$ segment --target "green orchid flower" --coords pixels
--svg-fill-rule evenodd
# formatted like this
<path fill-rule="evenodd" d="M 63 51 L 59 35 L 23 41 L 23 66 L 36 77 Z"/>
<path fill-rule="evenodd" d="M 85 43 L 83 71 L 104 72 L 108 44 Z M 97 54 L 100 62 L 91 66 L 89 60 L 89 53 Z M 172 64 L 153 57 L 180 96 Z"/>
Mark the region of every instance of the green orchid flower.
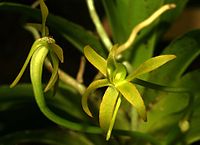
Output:
<path fill-rule="evenodd" d="M 125 67 L 122 63 L 117 62 L 115 58 L 117 53 L 118 45 L 115 45 L 111 50 L 107 59 L 105 59 L 94 51 L 90 46 L 86 46 L 84 49 L 85 56 L 89 62 L 93 65 L 103 74 L 105 78 L 103 79 L 93 81 L 88 87 L 83 95 L 82 100 L 82 105 L 83 109 L 88 115 L 92 117 L 92 114 L 88 106 L 88 98 L 95 89 L 103 87 L 108 86 L 102 98 L 99 111 L 99 120 L 100 126 L 103 130 L 107 132 L 106 140 L 110 139 L 112 128 L 113 128 L 116 116 L 121 103 L 122 96 L 135 108 L 141 118 L 145 121 L 147 121 L 147 115 L 145 105 L 141 96 L 135 85 L 131 81 L 142 74 L 147 73 L 163 65 L 177 56 L 173 55 L 162 55 L 154 57 L 149 59 L 143 63 L 131 73 L 127 76 L 127 71 Z"/>
<path fill-rule="evenodd" d="M 46 50 L 45 53 L 41 54 L 46 57 L 48 52 L 53 65 L 53 69 L 52 74 L 48 83 L 45 89 L 45 91 L 48 91 L 55 83 L 58 77 L 58 73 L 59 59 L 62 63 L 63 61 L 63 52 L 61 48 L 56 44 L 54 39 L 49 37 L 44 37 L 36 40 L 33 44 L 26 60 L 21 70 L 16 78 L 10 86 L 10 87 L 14 87 L 19 81 L 23 74 L 30 60 L 32 61 L 30 62 L 38 62 L 38 67 L 42 65 L 43 65 L 45 58 L 44 60 L 39 62 L 38 60 L 33 59 L 33 57 L 36 53 L 40 52 L 41 49 L 45 49 Z M 37 69 L 37 68 L 33 68 L 34 71 L 39 69 Z"/>
<path fill-rule="evenodd" d="M 30 60 L 32 65 L 32 62 L 37 63 L 37 66 L 34 68 L 31 67 L 30 72 L 32 72 L 32 71 L 37 74 L 38 68 L 42 66 L 48 53 L 51 61 L 53 65 L 53 69 L 52 74 L 48 83 L 45 89 L 44 88 L 45 93 L 47 91 L 54 86 L 58 77 L 59 59 L 62 63 L 64 61 L 63 52 L 62 48 L 56 44 L 54 39 L 50 37 L 47 36 L 49 32 L 45 25 L 48 14 L 48 9 L 46 5 L 43 0 L 39 0 L 40 4 L 41 11 L 42 15 L 42 22 L 41 27 L 39 27 L 39 31 L 41 31 L 43 37 L 36 40 L 35 41 L 32 46 L 27 58 L 21 70 L 16 78 L 10 86 L 10 87 L 14 87 L 19 81 L 23 74 Z M 34 59 L 33 55 L 37 54 L 42 57 L 44 57 L 41 61 Z M 39 25 L 34 25 L 35 29 L 38 29 L 38 26 L 41 26 Z M 38 53 L 38 52 L 42 52 L 42 50 L 46 50 L 42 53 Z"/>

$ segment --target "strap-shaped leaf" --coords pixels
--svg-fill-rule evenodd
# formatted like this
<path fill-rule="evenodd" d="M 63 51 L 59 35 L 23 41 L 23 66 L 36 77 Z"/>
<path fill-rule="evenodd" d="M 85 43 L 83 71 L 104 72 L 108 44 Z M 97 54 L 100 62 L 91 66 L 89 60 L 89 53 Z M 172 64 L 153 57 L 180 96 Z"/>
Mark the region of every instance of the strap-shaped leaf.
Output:
<path fill-rule="evenodd" d="M 104 97 L 103 95 L 102 101 L 100 105 L 99 118 L 100 127 L 105 131 L 108 132 L 114 112 L 117 100 L 119 93 L 120 92 L 113 87 L 111 86 L 109 87 L 108 87 L 104 94 Z M 109 133 L 110 134 L 112 129 L 111 127 Z M 108 139 L 111 136 L 109 135 Z"/>
<path fill-rule="evenodd" d="M 88 45 L 84 47 L 84 52 L 85 56 L 89 62 L 93 65 L 105 76 L 106 76 L 106 72 L 107 72 L 106 68 L 107 64 L 106 65 L 106 60 L 98 54 Z"/>
<path fill-rule="evenodd" d="M 57 56 L 61 62 L 62 64 L 64 61 L 63 51 L 62 48 L 60 46 L 54 43 L 52 43 L 51 46 L 52 49 Z"/>
<path fill-rule="evenodd" d="M 28 55 L 22 68 L 17 76 L 10 86 L 11 88 L 15 86 L 19 81 L 23 74 L 31 58 L 35 51 L 43 45 L 43 43 L 42 45 L 40 40 L 42 39 L 39 39 L 35 41 L 32 46 Z"/>
<path fill-rule="evenodd" d="M 129 102 L 134 106 L 141 118 L 145 121 L 147 120 L 146 109 L 142 98 L 136 87 L 131 83 L 125 80 L 124 81 L 119 83 L 119 84 L 116 85 L 116 87 L 120 92 L 126 99 Z"/>
<path fill-rule="evenodd" d="M 44 90 L 44 92 L 46 92 L 54 86 L 58 78 L 58 72 L 59 66 L 59 62 L 57 56 L 54 54 L 55 53 L 50 51 L 50 55 L 53 65 L 53 69 L 52 74 L 49 81 L 46 86 Z"/>
<path fill-rule="evenodd" d="M 159 55 L 161 56 L 157 56 L 149 59 L 140 65 L 133 73 L 128 76 L 127 76 L 126 80 L 129 81 L 133 80 L 136 77 L 145 73 L 147 73 L 163 65 L 169 61 L 176 58 L 176 56 L 174 55 Z"/>
<path fill-rule="evenodd" d="M 93 91 L 98 88 L 105 87 L 103 86 L 108 86 L 109 84 L 108 80 L 107 79 L 103 79 L 101 80 L 97 80 L 92 82 L 86 90 L 82 97 L 82 106 L 84 111 L 91 117 L 92 117 L 92 113 L 90 111 L 88 106 L 88 102 L 87 101 L 89 96 L 92 92 Z"/>

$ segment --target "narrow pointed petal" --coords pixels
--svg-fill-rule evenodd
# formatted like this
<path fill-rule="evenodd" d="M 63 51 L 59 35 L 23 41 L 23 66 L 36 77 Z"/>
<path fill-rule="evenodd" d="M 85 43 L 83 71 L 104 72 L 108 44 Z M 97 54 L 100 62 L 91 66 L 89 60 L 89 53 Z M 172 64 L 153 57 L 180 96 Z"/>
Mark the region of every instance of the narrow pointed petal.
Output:
<path fill-rule="evenodd" d="M 91 94 L 95 89 L 100 88 L 106 86 L 110 85 L 109 84 L 108 80 L 107 79 L 103 79 L 101 80 L 97 80 L 92 82 L 89 86 L 84 93 L 82 97 L 82 107 L 85 112 L 91 117 L 92 117 L 92 114 L 89 109 L 88 104 L 88 98 L 90 94 L 91 96 Z"/>
<path fill-rule="evenodd" d="M 109 128 L 107 133 L 106 140 L 110 140 L 109 139 L 111 135 L 112 130 L 116 119 L 117 113 L 119 109 L 121 102 L 121 97 L 118 97 L 118 99 L 116 103 L 114 111 L 110 124 Z"/>
<path fill-rule="evenodd" d="M 52 49 L 57 56 L 61 62 L 62 64 L 64 61 L 63 51 L 62 48 L 60 46 L 54 43 L 52 43 L 51 46 Z"/>
<path fill-rule="evenodd" d="M 44 90 L 44 92 L 46 92 L 52 88 L 56 82 L 58 78 L 58 76 L 59 62 L 57 56 L 52 52 L 50 52 L 50 56 L 53 64 L 53 69 L 52 74 L 49 81 L 46 86 Z"/>
<path fill-rule="evenodd" d="M 24 64 L 23 65 L 23 66 L 19 73 L 15 79 L 10 86 L 12 88 L 13 87 L 18 83 L 22 76 L 31 58 L 35 51 L 43 45 L 43 44 L 40 43 L 40 39 L 36 40 L 33 44 L 27 57 Z"/>
<path fill-rule="evenodd" d="M 105 76 L 106 76 L 107 71 L 106 67 L 107 65 L 106 60 L 94 51 L 90 46 L 86 46 L 85 48 L 84 46 L 84 52 L 85 56 L 89 62 L 93 65 Z"/>
<path fill-rule="evenodd" d="M 125 80 L 126 81 L 120 82 L 120 83 L 116 85 L 116 87 L 119 91 L 126 99 L 127 101 L 133 105 L 133 106 L 137 111 L 141 118 L 145 121 L 147 120 L 146 109 L 142 98 L 136 87 L 131 83 Z"/>
<path fill-rule="evenodd" d="M 145 73 L 147 73 L 163 65 L 169 61 L 176 58 L 176 56 L 174 55 L 159 55 L 161 56 L 157 56 L 149 59 L 139 66 L 133 73 L 128 76 L 127 76 L 126 80 L 129 81 L 133 80 L 136 77 Z"/>
<path fill-rule="evenodd" d="M 116 67 L 117 63 L 115 59 L 115 55 L 117 48 L 118 45 L 114 45 L 111 50 L 108 56 L 107 61 L 107 75 L 110 81 L 111 80 L 112 82 L 113 78 L 112 77 L 114 76 L 114 72 L 115 72 L 117 65 Z"/>
<path fill-rule="evenodd" d="M 113 87 L 111 86 L 109 87 L 108 87 L 104 94 L 104 96 L 103 96 L 101 104 L 100 103 L 99 119 L 100 127 L 105 131 L 110 133 L 107 135 L 110 137 L 110 135 L 112 128 L 113 127 L 110 128 L 111 121 L 112 120 L 115 108 L 119 93 L 120 92 Z M 109 131 L 109 127 L 110 129 L 110 131 Z M 113 122 L 115 121 L 114 119 Z"/>
<path fill-rule="evenodd" d="M 45 28 L 46 20 L 49 12 L 47 7 L 45 3 L 44 4 L 44 0 L 39 0 L 40 2 L 40 7 L 42 15 L 42 30 L 43 28 L 42 33 L 43 36 L 47 36 L 47 34 Z"/>

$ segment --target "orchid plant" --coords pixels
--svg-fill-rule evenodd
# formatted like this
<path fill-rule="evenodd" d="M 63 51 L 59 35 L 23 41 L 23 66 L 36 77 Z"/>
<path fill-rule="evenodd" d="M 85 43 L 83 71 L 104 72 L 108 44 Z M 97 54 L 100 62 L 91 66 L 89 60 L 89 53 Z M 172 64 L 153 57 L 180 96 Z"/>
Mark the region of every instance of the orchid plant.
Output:
<path fill-rule="evenodd" d="M 148 5 L 150 1 L 127 1 L 101 0 L 107 16 L 110 21 L 113 36 L 111 40 L 104 28 L 94 6 L 94 0 L 86 0 L 88 10 L 97 32 L 98 38 L 81 27 L 62 18 L 50 14 L 44 0 L 37 0 L 32 7 L 40 6 L 40 11 L 24 6 L 0 2 L 0 9 L 6 7 L 16 10 L 21 10 L 29 15 L 33 12 L 37 17 L 41 12 L 42 20 L 41 24 L 29 23 L 26 25 L 28 30 L 35 36 L 35 40 L 33 44 L 22 68 L 13 83 L 8 87 L 15 95 L 15 89 L 18 90 L 21 86 L 16 86 L 20 80 L 30 61 L 30 72 L 31 84 L 30 89 L 33 93 L 37 106 L 40 110 L 48 119 L 56 124 L 65 128 L 60 130 L 61 133 L 59 137 L 56 132 L 47 130 L 40 136 L 34 132 L 30 132 L 30 139 L 39 138 L 42 143 L 53 144 L 57 145 L 69 143 L 76 144 L 76 141 L 87 145 L 91 144 L 115 144 L 119 139 L 121 144 L 126 144 L 129 140 L 134 139 L 134 144 L 142 144 L 165 145 L 176 144 L 177 138 L 181 138 L 181 142 L 185 142 L 185 137 L 189 134 L 192 139 L 187 139 L 188 141 L 194 140 L 199 137 L 199 133 L 194 130 L 191 131 L 193 121 L 195 112 L 195 99 L 198 100 L 199 90 L 194 82 L 189 79 L 194 75 L 184 77 L 184 79 L 175 83 L 179 87 L 173 87 L 172 80 L 181 76 L 185 69 L 200 52 L 195 42 L 199 42 L 199 33 L 192 33 L 185 36 L 183 40 L 178 39 L 168 47 L 172 48 L 157 56 L 153 55 L 153 50 L 155 46 L 156 37 L 153 35 L 149 36 L 152 29 L 140 31 L 157 23 L 159 18 L 167 21 L 176 16 L 161 17 L 162 14 L 171 9 L 177 13 L 182 10 L 185 4 L 175 0 L 171 3 L 164 1 L 157 7 L 158 1 L 151 2 L 156 5 L 154 13 L 150 8 L 145 16 L 135 21 L 133 25 L 131 24 L 132 18 L 132 13 L 125 20 L 124 15 L 129 14 L 129 11 L 141 5 Z M 51 27 L 55 29 L 59 33 L 81 51 L 82 57 L 79 70 L 76 79 L 59 68 L 59 63 L 64 61 L 63 49 L 57 44 L 60 43 L 48 34 Z M 84 82 L 85 58 L 99 71 L 96 76 L 87 87 Z M 50 70 L 51 75 L 45 86 L 43 84 L 42 77 L 43 73 L 43 66 Z M 17 138 L 18 133 L 10 136 L 0 137 L 0 142 L 6 143 L 13 140 L 9 138 Z M 182 98 L 179 109 L 170 105 L 174 99 L 179 101 L 180 95 Z M 185 47 L 191 45 L 196 49 L 190 49 L 188 55 L 185 51 L 180 53 L 180 46 Z M 107 137 L 100 140 L 91 139 L 91 135 L 100 134 L 100 139 L 105 133 Z M 121 123 L 128 124 L 128 130 L 124 126 L 119 129 L 117 125 L 118 121 Z M 4 88 L 0 88 L 0 104 L 4 94 Z M 95 92 L 98 88 L 106 88 L 103 94 Z M 166 71 L 169 81 L 165 79 L 165 67 L 169 67 L 173 68 Z M 154 78 L 151 82 L 154 73 L 159 79 L 157 84 Z M 94 125 L 96 120 L 88 117 L 98 118 L 99 125 Z M 155 95 L 149 88 L 156 90 L 160 93 Z M 133 137 L 131 138 L 120 138 L 119 135 Z M 128 102 L 128 107 L 124 106 L 123 101 Z M 144 90 L 140 89 L 137 85 L 142 85 Z M 192 43 L 186 43 L 190 37 Z M 122 8 L 126 13 L 119 13 Z M 94 95 L 98 100 L 91 100 Z M 164 97 L 168 92 L 171 96 Z M 46 22 L 52 26 L 46 27 Z M 159 131 L 163 129 L 164 131 L 160 135 Z M 175 70 L 178 63 L 180 68 Z M 193 85 L 189 86 L 188 79 Z M 148 72 L 149 78 L 141 79 L 146 77 Z M 27 138 L 27 131 L 23 135 Z M 130 3 L 131 7 L 126 11 Z M 163 86 L 160 84 L 165 84 L 170 86 Z M 98 107 L 98 115 L 95 113 Z M 169 131 L 172 135 L 166 135 Z M 12 144 L 19 144 L 17 141 Z M 174 60 L 168 64 L 167 64 L 170 60 Z M 194 73 L 196 77 L 199 73 Z M 184 99 L 184 95 L 189 98 Z M 122 120 L 117 120 L 117 116 Z M 148 49 L 145 47 L 153 47 Z M 130 57 L 126 53 L 130 53 Z M 168 131 L 168 126 L 171 127 Z M 170 75 L 173 73 L 177 75 Z M 153 101 L 149 100 L 153 98 Z M 91 106 L 95 104 L 93 108 Z"/>
<path fill-rule="evenodd" d="M 137 111 L 140 117 L 145 121 L 147 121 L 147 115 L 145 105 L 141 96 L 135 85 L 131 83 L 132 80 L 141 75 L 149 72 L 161 66 L 176 57 L 175 55 L 162 55 L 154 57 L 146 61 L 137 68 L 133 72 L 128 75 L 126 68 L 123 64 L 118 62 L 116 58 L 133 43 L 136 36 L 139 31 L 143 28 L 147 26 L 152 22 L 160 15 L 167 10 L 175 7 L 175 4 L 168 4 L 162 7 L 146 20 L 134 28 L 129 38 L 126 43 L 119 46 L 115 45 L 111 48 L 107 59 L 105 59 L 93 50 L 89 45 L 84 48 L 84 54 L 87 59 L 104 75 L 105 79 L 97 80 L 91 83 L 84 93 L 82 99 L 82 103 L 83 109 L 88 115 L 92 117 L 92 114 L 89 109 L 87 101 L 89 96 L 91 92 L 98 88 L 108 86 L 102 100 L 100 107 L 99 116 L 99 120 L 100 126 L 103 130 L 107 132 L 106 140 L 109 140 L 116 116 L 121 103 L 121 97 L 123 96 Z M 43 0 L 39 0 L 42 14 L 42 27 L 41 29 L 43 37 L 36 40 L 32 47 L 23 67 L 17 77 L 11 85 L 12 88 L 17 84 L 26 68 L 30 59 L 31 59 L 30 74 L 33 86 L 36 101 L 40 109 L 48 118 L 57 123 L 60 117 L 56 115 L 47 108 L 45 104 L 44 96 L 42 90 L 42 85 L 41 81 L 42 73 L 42 68 L 46 57 L 49 52 L 53 64 L 53 68 L 52 75 L 44 91 L 46 92 L 54 86 L 58 78 L 59 59 L 62 63 L 64 61 L 62 48 L 56 44 L 54 39 L 47 36 L 47 32 L 45 24 L 48 14 L 48 9 Z M 64 123 L 61 123 L 64 127 Z"/>

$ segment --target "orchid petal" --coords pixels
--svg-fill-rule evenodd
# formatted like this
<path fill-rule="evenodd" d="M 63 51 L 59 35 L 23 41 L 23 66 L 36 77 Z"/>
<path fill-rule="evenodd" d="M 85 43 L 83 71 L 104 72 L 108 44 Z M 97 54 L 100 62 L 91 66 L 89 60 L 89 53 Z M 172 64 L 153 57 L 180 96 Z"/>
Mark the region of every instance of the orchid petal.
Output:
<path fill-rule="evenodd" d="M 42 29 L 42 35 L 45 36 L 46 36 L 46 32 L 45 27 L 46 20 L 49 12 L 48 13 L 48 9 L 46 5 L 43 0 L 39 0 L 40 2 L 40 7 L 42 15 L 42 27 L 43 31 Z"/>
<path fill-rule="evenodd" d="M 112 77 L 114 76 L 114 72 L 115 72 L 117 65 L 116 67 L 117 63 L 115 59 L 115 54 L 118 47 L 118 45 L 114 45 L 111 50 L 107 59 L 107 75 L 111 82 L 113 79 Z"/>
<path fill-rule="evenodd" d="M 92 92 L 93 91 L 98 88 L 105 87 L 103 86 L 108 86 L 109 84 L 108 80 L 106 79 L 100 79 L 102 80 L 97 80 L 92 82 L 89 86 L 84 93 L 82 97 L 82 107 L 85 112 L 91 117 L 92 117 L 92 114 L 89 109 L 87 99 L 88 101 L 88 97 Z"/>
<path fill-rule="evenodd" d="M 109 139 L 111 135 L 112 130 L 115 122 L 117 113 L 119 109 L 121 102 L 121 97 L 118 97 L 118 99 L 116 103 L 112 118 L 110 122 L 110 125 L 107 133 L 106 140 L 110 140 Z"/>
<path fill-rule="evenodd" d="M 24 64 L 23 65 L 23 66 L 19 73 L 15 79 L 10 86 L 11 88 L 17 85 L 17 84 L 21 78 L 30 60 L 35 51 L 42 46 L 44 45 L 41 43 L 41 39 L 37 39 L 39 40 L 36 40 L 33 44 L 27 57 Z"/>
<path fill-rule="evenodd" d="M 84 48 L 84 52 L 85 56 L 90 63 L 94 66 L 105 76 L 106 76 L 107 70 L 106 68 L 107 64 L 105 59 L 98 54 L 89 46 L 85 46 Z"/>
<path fill-rule="evenodd" d="M 143 63 L 132 73 L 128 76 L 127 76 L 126 80 L 129 81 L 133 80 L 135 78 L 140 75 L 145 74 L 143 73 L 147 73 L 163 65 L 169 61 L 176 58 L 176 56 L 174 55 L 159 55 L 161 56 L 157 56 L 149 59 Z"/>
<path fill-rule="evenodd" d="M 49 81 L 46 86 L 44 90 L 44 92 L 46 92 L 53 87 L 56 82 L 58 78 L 58 76 L 59 62 L 57 56 L 54 56 L 56 55 L 52 52 L 50 52 L 51 59 L 53 64 L 53 69 L 52 74 Z"/>
<path fill-rule="evenodd" d="M 52 49 L 57 56 L 61 62 L 62 64 L 64 61 L 63 51 L 62 48 L 60 46 L 54 43 L 53 43 L 50 45 Z"/>
<path fill-rule="evenodd" d="M 142 98 L 136 87 L 131 83 L 125 80 L 121 82 L 116 85 L 116 87 L 119 91 L 127 100 L 127 101 L 133 105 L 142 119 L 145 121 L 147 120 L 146 109 Z"/>
<path fill-rule="evenodd" d="M 107 137 L 110 138 L 111 131 L 113 126 L 113 125 L 112 126 L 112 127 L 110 127 L 111 121 L 112 120 L 113 122 L 112 124 L 114 124 L 115 119 L 114 121 L 112 118 L 113 118 L 114 111 L 116 107 L 116 103 L 118 99 L 119 91 L 114 88 L 114 87 L 111 86 L 107 88 L 106 92 L 105 92 L 100 105 L 99 118 L 100 127 L 105 131 L 108 132 Z"/>

